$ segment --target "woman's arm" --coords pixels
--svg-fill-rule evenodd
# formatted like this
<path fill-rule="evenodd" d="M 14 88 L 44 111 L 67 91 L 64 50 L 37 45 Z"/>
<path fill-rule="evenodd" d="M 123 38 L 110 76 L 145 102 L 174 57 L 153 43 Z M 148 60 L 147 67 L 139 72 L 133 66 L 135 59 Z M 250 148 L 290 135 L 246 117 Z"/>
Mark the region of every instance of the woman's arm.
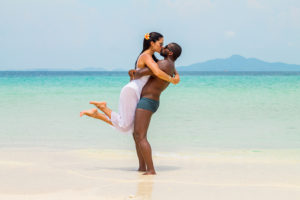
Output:
<path fill-rule="evenodd" d="M 179 76 L 174 78 L 170 76 L 160 69 L 158 65 L 153 59 L 152 57 L 148 55 L 144 55 L 142 58 L 144 59 L 144 64 L 152 71 L 154 75 L 161 79 L 171 83 L 176 84 L 179 82 Z"/>
<path fill-rule="evenodd" d="M 175 67 L 174 68 L 174 74 L 175 76 L 174 77 L 175 81 L 180 82 L 180 77 Z"/>
<path fill-rule="evenodd" d="M 175 67 L 174 68 L 174 75 L 179 75 Z"/>

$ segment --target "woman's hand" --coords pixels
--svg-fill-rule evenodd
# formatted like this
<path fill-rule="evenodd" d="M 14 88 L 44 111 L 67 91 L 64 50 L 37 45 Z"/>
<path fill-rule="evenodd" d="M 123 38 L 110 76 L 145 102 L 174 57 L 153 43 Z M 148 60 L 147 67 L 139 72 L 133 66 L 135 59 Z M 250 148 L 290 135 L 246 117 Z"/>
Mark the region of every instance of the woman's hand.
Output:
<path fill-rule="evenodd" d="M 178 84 L 180 82 L 180 78 L 178 73 L 176 72 L 174 77 L 172 77 L 172 81 L 170 81 L 174 84 Z"/>

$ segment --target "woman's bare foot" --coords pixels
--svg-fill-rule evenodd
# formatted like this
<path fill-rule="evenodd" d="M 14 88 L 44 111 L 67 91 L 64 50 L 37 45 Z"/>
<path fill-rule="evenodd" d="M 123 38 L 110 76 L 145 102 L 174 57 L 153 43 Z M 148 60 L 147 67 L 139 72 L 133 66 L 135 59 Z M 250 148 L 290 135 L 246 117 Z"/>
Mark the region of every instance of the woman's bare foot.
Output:
<path fill-rule="evenodd" d="M 91 101 L 90 104 L 91 104 L 95 105 L 98 109 L 102 110 L 106 108 L 106 104 L 108 103 L 104 102 Z"/>
<path fill-rule="evenodd" d="M 106 102 L 102 102 L 92 101 L 89 103 L 94 105 L 99 109 L 107 116 L 109 117 L 110 120 L 111 118 L 111 116 L 112 110 L 107 107 Z"/>
<path fill-rule="evenodd" d="M 142 174 L 144 175 L 156 175 L 156 172 L 154 171 L 148 171 L 144 173 Z"/>
<path fill-rule="evenodd" d="M 81 112 L 80 113 L 80 117 L 84 116 L 82 115 L 87 115 L 87 116 L 102 120 L 103 121 L 107 123 L 112 126 L 113 126 L 113 125 L 110 119 L 107 118 L 106 115 L 103 114 L 98 112 L 98 111 L 95 107 L 94 109 L 86 110 L 85 110 Z"/>
<path fill-rule="evenodd" d="M 97 113 L 98 112 L 96 108 L 88 110 L 85 110 L 81 112 L 80 111 L 80 116 L 81 118 L 84 114 L 85 115 L 92 117 L 95 117 Z"/>

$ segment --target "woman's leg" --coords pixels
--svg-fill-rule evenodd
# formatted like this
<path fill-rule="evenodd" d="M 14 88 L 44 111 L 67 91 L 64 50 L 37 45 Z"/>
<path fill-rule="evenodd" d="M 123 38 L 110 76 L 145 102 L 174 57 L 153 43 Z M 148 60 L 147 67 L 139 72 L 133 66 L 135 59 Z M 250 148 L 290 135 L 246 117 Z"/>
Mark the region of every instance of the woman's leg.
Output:
<path fill-rule="evenodd" d="M 95 107 L 94 109 L 86 110 L 85 110 L 81 112 L 80 113 L 80 117 L 84 116 L 82 115 L 87 115 L 87 116 L 102 120 L 103 121 L 111 125 L 113 125 L 111 121 L 108 119 L 107 118 L 104 114 L 99 113 Z"/>
<path fill-rule="evenodd" d="M 106 106 L 106 102 L 100 102 L 92 101 L 89 103 L 93 104 L 107 115 L 110 119 L 112 123 L 115 128 L 122 132 L 127 132 L 133 129 L 135 110 L 139 99 L 134 89 L 130 87 L 126 86 L 121 90 L 119 102 L 119 111 L 118 113 L 113 111 Z"/>
<path fill-rule="evenodd" d="M 89 103 L 94 105 L 103 112 L 111 119 L 111 116 L 112 110 L 107 107 L 107 103 L 106 102 L 102 102 L 92 101 Z"/>
<path fill-rule="evenodd" d="M 92 101 L 89 103 L 94 105 L 102 111 L 109 118 L 114 127 L 118 130 L 122 132 L 127 132 L 132 131 L 134 122 L 134 117 L 137 104 L 139 100 L 139 99 L 136 93 L 135 89 L 127 85 L 122 88 L 120 95 L 119 104 L 119 111 L 118 113 L 113 111 L 107 107 L 106 102 L 102 102 Z"/>

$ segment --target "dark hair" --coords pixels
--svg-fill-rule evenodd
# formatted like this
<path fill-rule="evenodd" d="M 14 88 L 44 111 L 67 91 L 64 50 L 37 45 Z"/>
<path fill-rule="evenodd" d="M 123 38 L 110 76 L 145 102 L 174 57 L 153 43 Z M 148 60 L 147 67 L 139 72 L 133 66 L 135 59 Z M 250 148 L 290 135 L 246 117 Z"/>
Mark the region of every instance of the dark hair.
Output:
<path fill-rule="evenodd" d="M 181 55 L 182 49 L 177 43 L 171 43 L 168 45 L 169 49 L 173 52 L 173 57 L 174 61 Z"/>
<path fill-rule="evenodd" d="M 163 35 L 157 32 L 153 32 L 149 33 L 150 36 L 148 40 L 144 39 L 146 38 L 144 36 L 143 44 L 143 48 L 140 54 L 139 55 L 139 56 L 145 51 L 150 48 L 151 44 L 151 40 L 153 42 L 159 41 L 158 40 L 163 37 Z M 153 53 L 152 57 L 155 62 L 159 61 L 158 60 Z M 136 64 L 137 66 L 138 57 L 135 63 L 135 70 L 136 68 Z"/>

